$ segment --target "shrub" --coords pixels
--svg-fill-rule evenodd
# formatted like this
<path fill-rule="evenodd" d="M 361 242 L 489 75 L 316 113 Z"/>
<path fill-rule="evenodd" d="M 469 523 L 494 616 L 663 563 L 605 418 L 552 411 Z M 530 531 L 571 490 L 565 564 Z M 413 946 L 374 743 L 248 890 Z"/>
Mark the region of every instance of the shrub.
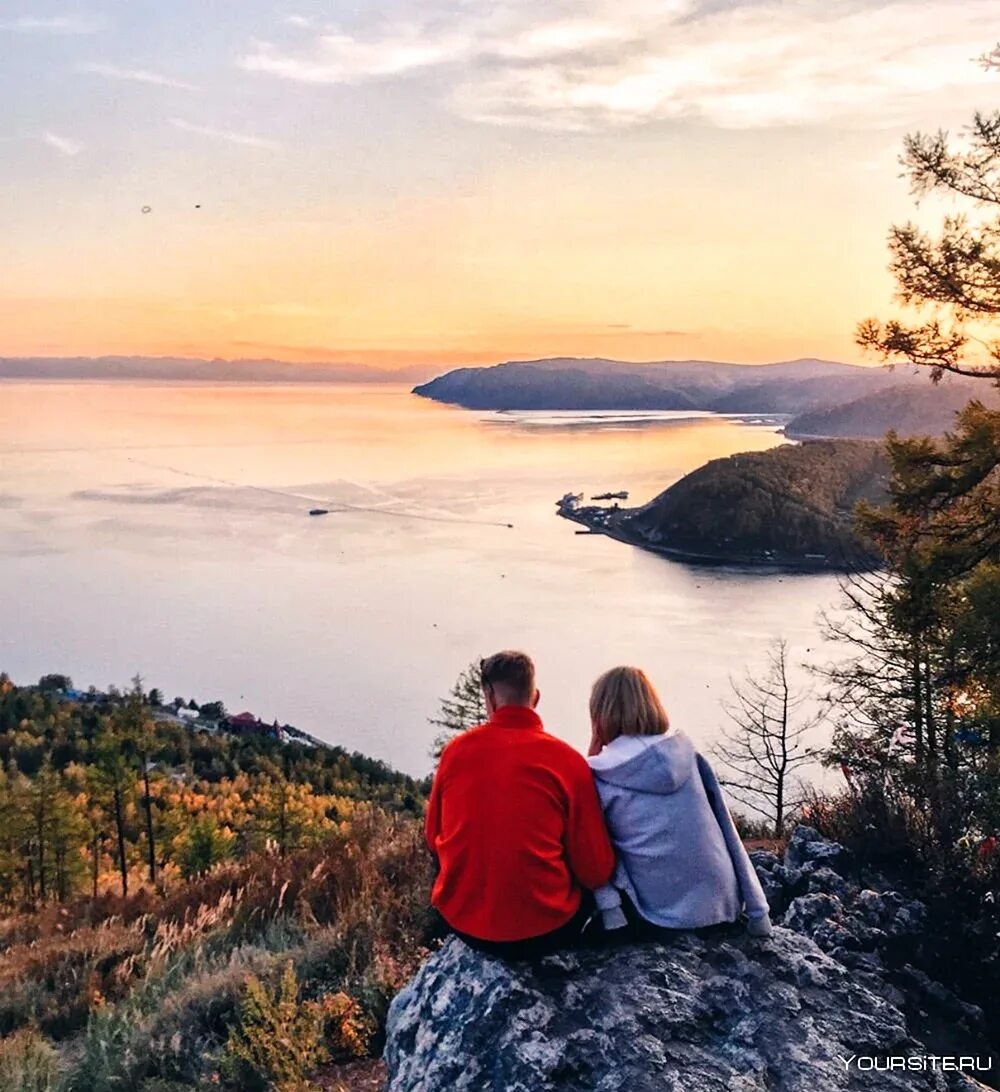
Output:
<path fill-rule="evenodd" d="M 774 824 L 766 819 L 750 816 L 738 811 L 731 811 L 732 817 L 738 833 L 743 840 L 766 841 L 772 842 L 776 841 L 774 834 Z"/>
<path fill-rule="evenodd" d="M 309 1092 L 311 1075 L 327 1060 L 360 1057 L 367 1051 L 372 1029 L 356 1001 L 342 992 L 324 995 L 319 1001 L 302 1000 L 299 995 L 299 985 L 292 963 L 288 961 L 275 988 L 269 988 L 255 976 L 249 976 L 239 1007 L 239 1027 L 231 1030 L 221 1068 L 223 1077 L 237 1089 L 257 1089 L 261 1092 Z"/>
<path fill-rule="evenodd" d="M 59 1068 L 55 1051 L 38 1033 L 28 1030 L 22 1030 L 0 1041 L 0 1088 L 5 1092 L 55 1092 L 59 1078 Z"/>
<path fill-rule="evenodd" d="M 111 918 L 97 926 L 86 925 L 66 933 L 58 925 L 51 933 L 6 946 L 0 970 L 0 1035 L 25 1026 L 34 1026 L 57 1041 L 76 1032 L 87 1023 L 88 1013 L 107 1002 L 122 999 L 133 984 L 136 962 L 145 944 L 143 918 L 126 927 L 118 918 Z"/>
<path fill-rule="evenodd" d="M 906 874 L 926 860 L 937 844 L 925 811 L 914 804 L 908 796 L 890 792 L 873 782 L 865 782 L 853 791 L 832 794 L 810 793 L 802 807 L 801 819 L 827 837 L 850 847 L 862 864 L 887 871 L 892 874 Z"/>
<path fill-rule="evenodd" d="M 803 820 L 851 849 L 860 873 L 872 868 L 927 904 L 927 925 L 915 950 L 906 952 L 906 959 L 965 999 L 983 1008 L 988 1028 L 1000 1027 L 1000 850 L 996 838 L 974 830 L 950 842 L 940 837 L 929 814 L 908 795 L 869 781 L 854 791 L 825 797 L 816 795 L 803 807 Z M 997 1032 L 992 1031 L 990 1049 L 998 1048 Z"/>
<path fill-rule="evenodd" d="M 204 875 L 218 864 L 231 856 L 236 842 L 236 835 L 221 825 L 212 814 L 204 814 L 193 819 L 174 843 L 175 858 L 183 877 L 187 879 Z"/>

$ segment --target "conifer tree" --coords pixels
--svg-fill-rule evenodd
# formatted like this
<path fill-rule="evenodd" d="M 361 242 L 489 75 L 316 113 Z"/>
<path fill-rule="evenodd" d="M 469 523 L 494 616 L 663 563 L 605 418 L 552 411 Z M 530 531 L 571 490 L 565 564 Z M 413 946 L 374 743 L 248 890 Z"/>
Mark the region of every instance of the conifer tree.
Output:
<path fill-rule="evenodd" d="M 842 711 L 829 758 L 847 773 L 852 790 L 905 817 L 915 807 L 922 818 L 921 835 L 937 852 L 997 826 L 995 765 L 1000 736 L 1000 624 L 996 620 L 1000 597 L 1000 411 L 974 400 L 957 416 L 954 428 L 943 438 L 901 438 L 890 433 L 886 443 L 892 467 L 889 504 L 860 509 L 860 528 L 884 557 L 886 571 L 876 580 L 853 577 L 846 587 L 850 611 L 832 626 L 832 635 L 848 642 L 855 656 L 829 668 L 831 705 Z M 977 113 L 959 142 L 942 131 L 907 136 L 901 161 L 915 195 L 943 197 L 955 205 L 935 235 L 910 222 L 890 229 L 890 264 L 901 302 L 913 311 L 912 319 L 867 320 L 858 327 L 858 342 L 889 363 L 925 367 L 936 383 L 949 373 L 1000 386 L 1000 112 Z M 986 67 L 1000 67 L 1000 51 L 985 57 Z"/>
<path fill-rule="evenodd" d="M 461 672 L 447 696 L 441 700 L 439 712 L 435 717 L 429 718 L 429 723 L 440 730 L 432 743 L 431 754 L 436 762 L 447 744 L 460 733 L 485 722 L 488 717 L 481 680 L 479 661 L 475 660 Z"/>
<path fill-rule="evenodd" d="M 135 755 L 143 788 L 140 802 L 143 812 L 146 841 L 148 875 L 151 884 L 155 885 L 157 874 L 156 842 L 150 776 L 151 753 L 154 739 L 154 727 L 143 691 L 142 678 L 138 675 L 133 678 L 131 689 L 126 693 L 118 714 L 121 735 Z"/>
<path fill-rule="evenodd" d="M 135 770 L 115 717 L 104 717 L 94 743 L 94 763 L 91 769 L 90 781 L 92 794 L 100 803 L 107 815 L 113 832 L 122 896 L 127 898 L 129 865 L 128 842 L 128 815 L 135 793 Z"/>
<path fill-rule="evenodd" d="M 891 364 L 911 364 L 928 368 L 935 382 L 948 373 L 1000 381 L 1000 185 L 1000 111 L 976 112 L 961 142 L 955 143 L 943 129 L 930 133 L 917 132 L 906 137 L 900 163 L 916 198 L 935 196 L 957 204 L 958 211 L 948 213 L 935 236 L 912 222 L 891 227 L 889 235 L 890 265 L 900 301 L 918 313 L 913 321 L 867 319 L 858 326 L 858 342 Z M 1000 57 L 996 50 L 983 58 L 985 68 L 1000 69 Z"/>

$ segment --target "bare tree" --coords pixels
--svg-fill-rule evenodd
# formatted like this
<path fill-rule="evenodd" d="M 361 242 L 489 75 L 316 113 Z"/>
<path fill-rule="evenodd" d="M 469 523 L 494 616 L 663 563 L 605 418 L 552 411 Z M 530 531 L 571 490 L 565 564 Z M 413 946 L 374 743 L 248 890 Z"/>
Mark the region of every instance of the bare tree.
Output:
<path fill-rule="evenodd" d="M 773 641 L 769 649 L 767 670 L 763 676 L 748 675 L 742 680 L 731 679 L 733 698 L 722 703 L 731 725 L 722 731 L 722 740 L 714 749 L 714 754 L 730 773 L 719 779 L 733 797 L 773 823 L 775 837 L 782 837 L 788 814 L 801 803 L 801 787 L 795 775 L 796 771 L 815 757 L 816 751 L 807 746 L 806 737 L 823 719 L 822 713 L 809 713 L 807 707 L 813 692 L 793 688 L 788 677 L 788 647 L 784 639 Z"/>

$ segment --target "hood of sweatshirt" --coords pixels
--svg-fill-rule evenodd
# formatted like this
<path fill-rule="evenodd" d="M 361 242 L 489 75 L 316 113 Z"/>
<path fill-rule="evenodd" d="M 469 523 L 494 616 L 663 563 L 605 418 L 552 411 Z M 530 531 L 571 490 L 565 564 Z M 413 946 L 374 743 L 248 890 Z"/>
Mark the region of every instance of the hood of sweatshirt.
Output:
<path fill-rule="evenodd" d="M 672 731 L 666 735 L 651 737 L 621 737 L 588 760 L 594 777 L 600 781 L 634 791 L 660 795 L 669 795 L 680 789 L 691 777 L 695 767 L 697 754 L 693 744 L 683 732 Z"/>

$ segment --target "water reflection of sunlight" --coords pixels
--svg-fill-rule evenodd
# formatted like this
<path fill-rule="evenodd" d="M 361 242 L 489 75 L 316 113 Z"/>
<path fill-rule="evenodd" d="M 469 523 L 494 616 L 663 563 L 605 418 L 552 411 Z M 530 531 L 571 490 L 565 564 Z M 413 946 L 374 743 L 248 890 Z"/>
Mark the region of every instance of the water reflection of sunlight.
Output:
<path fill-rule="evenodd" d="M 507 644 L 522 644 L 535 653 L 545 678 L 546 714 L 556 731 L 580 746 L 586 743 L 586 684 L 613 662 L 641 662 L 661 678 L 678 721 L 709 740 L 718 722 L 718 696 L 759 644 L 780 633 L 804 648 L 816 640 L 815 612 L 833 598 L 835 579 L 827 575 L 791 580 L 730 571 L 690 569 L 598 536 L 580 539 L 555 513 L 554 500 L 567 491 L 630 490 L 630 503 L 643 503 L 707 460 L 784 443 L 774 424 L 705 415 L 656 415 L 658 419 L 529 426 L 415 398 L 403 389 L 16 384 L 3 387 L 0 434 L 20 455 L 0 461 L 0 593 L 19 625 L 15 639 L 0 639 L 5 668 L 30 679 L 51 668 L 55 633 L 61 662 L 88 683 L 121 682 L 140 669 L 168 688 L 224 697 L 244 694 L 307 730 L 424 773 L 428 715 L 472 654 Z M 312 520 L 283 490 L 369 508 L 427 510 L 479 520 L 512 520 L 515 530 L 389 518 L 365 510 Z M 237 488 L 184 477 L 229 480 Z"/>
<path fill-rule="evenodd" d="M 703 421 L 730 421 L 757 426 L 780 428 L 790 419 L 786 414 L 717 414 L 705 411 L 523 411 L 504 410 L 479 418 L 484 425 L 532 429 L 541 428 L 551 430 L 570 429 L 598 430 L 602 431 L 697 424 Z"/>

